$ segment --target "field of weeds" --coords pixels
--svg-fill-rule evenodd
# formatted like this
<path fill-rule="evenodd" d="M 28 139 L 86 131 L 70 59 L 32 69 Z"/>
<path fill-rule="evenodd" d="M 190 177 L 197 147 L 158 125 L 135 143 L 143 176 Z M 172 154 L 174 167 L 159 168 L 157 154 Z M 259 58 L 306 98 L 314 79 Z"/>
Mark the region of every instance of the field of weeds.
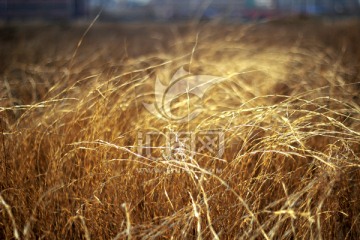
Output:
<path fill-rule="evenodd" d="M 7 239 L 320 239 L 360 239 L 360 27 L 358 22 L 325 23 L 308 21 L 279 22 L 243 25 L 206 23 L 196 24 L 141 24 L 121 25 L 96 23 L 90 27 L 75 25 L 45 25 L 1 26 L 0 34 L 0 239 Z"/>

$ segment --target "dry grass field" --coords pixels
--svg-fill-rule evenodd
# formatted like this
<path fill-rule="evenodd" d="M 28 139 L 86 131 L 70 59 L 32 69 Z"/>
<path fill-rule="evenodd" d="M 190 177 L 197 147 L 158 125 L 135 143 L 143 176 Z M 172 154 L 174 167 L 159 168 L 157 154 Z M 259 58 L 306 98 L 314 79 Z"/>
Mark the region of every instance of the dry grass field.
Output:
<path fill-rule="evenodd" d="M 347 21 L 333 23 L 308 20 L 294 20 L 247 25 L 203 23 L 163 24 L 137 24 L 121 25 L 96 23 L 88 29 L 88 25 L 13 25 L 0 27 L 0 239 L 267 239 L 360 239 L 360 23 Z M 172 83 L 180 68 L 187 77 L 180 79 L 189 86 L 201 75 L 222 77 L 222 81 L 209 80 L 210 85 L 200 94 Z M 160 117 L 166 112 L 164 100 L 157 102 L 155 97 L 173 93 L 169 89 L 179 90 L 169 104 L 171 117 Z M 156 103 L 159 115 L 149 112 L 144 105 Z"/>

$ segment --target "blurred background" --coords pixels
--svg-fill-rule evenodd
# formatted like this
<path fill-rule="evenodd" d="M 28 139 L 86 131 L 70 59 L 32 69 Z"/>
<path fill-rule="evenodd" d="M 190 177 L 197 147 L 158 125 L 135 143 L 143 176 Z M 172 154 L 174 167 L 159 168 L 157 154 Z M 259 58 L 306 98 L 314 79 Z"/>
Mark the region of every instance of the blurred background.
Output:
<path fill-rule="evenodd" d="M 360 0 L 181 0 L 79 0 L 0 0 L 0 20 L 5 21 L 51 20 L 87 20 L 92 19 L 101 12 L 100 16 L 100 20 L 107 21 L 170 21 L 189 20 L 193 19 L 200 20 L 212 20 L 214 19 L 236 21 L 250 21 L 277 18 L 285 16 L 321 16 L 337 18 L 338 17 L 360 17 Z"/>

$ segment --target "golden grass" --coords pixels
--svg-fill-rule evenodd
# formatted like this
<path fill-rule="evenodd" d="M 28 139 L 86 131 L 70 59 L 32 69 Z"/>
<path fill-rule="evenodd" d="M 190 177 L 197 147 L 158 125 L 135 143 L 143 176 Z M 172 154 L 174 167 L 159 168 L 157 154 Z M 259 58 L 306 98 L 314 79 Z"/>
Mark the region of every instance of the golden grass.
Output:
<path fill-rule="evenodd" d="M 0 238 L 93 239 L 234 239 L 360 239 L 360 160 L 359 62 L 356 53 L 360 36 L 350 32 L 350 27 L 359 29 L 357 24 L 344 24 L 334 27 L 314 23 L 296 24 L 274 23 L 256 26 L 222 25 L 136 25 L 130 26 L 96 25 L 82 38 L 86 28 L 79 26 L 38 27 L 30 26 L 6 28 L 7 38 L 2 39 L 0 110 L 1 119 L 0 214 Z M 201 103 L 205 110 L 195 118 L 183 123 L 158 118 L 147 111 L 142 104 L 154 102 L 154 85 L 157 77 L 166 85 L 175 72 L 181 67 L 195 75 L 204 74 L 224 77 L 227 79 L 209 88 L 201 101 L 187 94 L 179 97 L 173 102 L 174 114 L 185 115 L 194 110 L 195 103 Z M 165 133 L 201 132 L 218 131 L 224 134 L 224 153 L 220 158 L 209 152 L 195 152 L 185 146 L 171 150 L 175 153 L 170 157 L 163 147 Z M 152 143 L 152 153 L 160 158 L 155 160 L 138 152 L 139 134 L 151 132 L 158 133 Z M 343 41 L 333 37 L 329 31 L 342 32 Z"/>

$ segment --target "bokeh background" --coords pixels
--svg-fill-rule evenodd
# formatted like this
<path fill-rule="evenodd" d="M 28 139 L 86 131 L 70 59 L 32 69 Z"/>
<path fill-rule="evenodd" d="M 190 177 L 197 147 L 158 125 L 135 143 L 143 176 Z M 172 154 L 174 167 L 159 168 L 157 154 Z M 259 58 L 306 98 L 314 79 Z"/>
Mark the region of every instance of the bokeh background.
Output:
<path fill-rule="evenodd" d="M 343 17 L 360 15 L 360 0 L 185 0 L 181 1 L 171 0 L 50 0 L 46 1 L 40 0 L 0 0 L 0 19 L 7 21 L 22 20 L 59 20 L 92 19 L 100 13 L 100 20 L 107 21 L 167 21 L 196 19 L 197 20 L 208 20 L 217 19 L 235 21 L 245 21 L 269 19 L 295 15 L 308 16 Z"/>

